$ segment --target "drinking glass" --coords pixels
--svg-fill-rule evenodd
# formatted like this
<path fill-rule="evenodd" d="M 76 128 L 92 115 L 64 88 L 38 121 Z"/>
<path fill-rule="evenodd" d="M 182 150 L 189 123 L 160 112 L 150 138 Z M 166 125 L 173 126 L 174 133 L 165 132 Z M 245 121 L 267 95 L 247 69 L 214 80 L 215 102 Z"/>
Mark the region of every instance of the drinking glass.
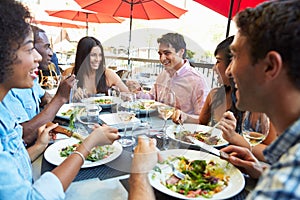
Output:
<path fill-rule="evenodd" d="M 81 104 L 83 105 L 82 109 L 80 109 L 77 115 L 77 119 L 78 121 L 86 126 L 88 131 L 89 132 L 93 130 L 94 124 L 98 124 L 99 122 L 99 114 L 102 109 L 95 101 L 94 94 L 92 97 L 80 100 L 84 103 Z"/>
<path fill-rule="evenodd" d="M 154 100 L 146 99 L 141 99 L 140 102 L 140 104 L 144 107 L 145 111 L 145 117 L 147 122 L 149 122 L 149 117 L 150 119 L 149 112 L 150 108 L 154 105 L 155 101 Z"/>
<path fill-rule="evenodd" d="M 159 113 L 162 117 L 164 121 L 164 124 L 162 130 L 162 134 L 156 134 L 156 137 L 161 138 L 162 136 L 163 140 L 163 148 L 166 149 L 167 149 L 168 144 L 168 137 L 166 134 L 166 125 L 167 121 L 173 114 L 175 110 L 175 93 L 168 89 L 163 89 L 160 93 L 158 100 L 160 103 L 157 107 Z"/>
<path fill-rule="evenodd" d="M 244 115 L 244 117 L 242 125 L 242 131 L 243 137 L 247 140 L 251 147 L 251 148 L 256 145 L 262 142 L 267 136 L 269 132 L 270 124 L 269 118 L 268 118 L 266 114 L 262 113 L 252 112 L 246 111 Z"/>
<path fill-rule="evenodd" d="M 128 92 L 120 92 L 120 96 L 119 96 L 121 101 L 117 104 L 117 114 L 120 120 L 124 123 L 125 127 L 124 128 L 124 132 L 123 136 L 119 141 L 123 147 L 127 147 L 132 145 L 136 142 L 135 141 L 131 134 L 131 138 L 128 138 L 127 135 L 127 127 L 128 123 L 134 119 L 136 114 L 134 105 L 136 97 L 134 93 Z"/>

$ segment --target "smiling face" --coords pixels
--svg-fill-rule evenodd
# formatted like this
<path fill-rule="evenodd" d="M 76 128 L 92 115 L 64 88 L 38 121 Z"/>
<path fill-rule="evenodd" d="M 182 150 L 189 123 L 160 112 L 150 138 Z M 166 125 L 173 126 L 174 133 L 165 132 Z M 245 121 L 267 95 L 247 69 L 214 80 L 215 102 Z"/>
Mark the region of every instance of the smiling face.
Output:
<path fill-rule="evenodd" d="M 12 65 L 13 73 L 10 78 L 7 79 L 6 84 L 10 86 L 8 87 L 15 88 L 29 88 L 33 86 L 33 80 L 38 77 L 37 76 L 36 74 L 38 69 L 38 62 L 41 61 L 41 55 L 34 49 L 33 40 L 33 35 L 31 31 L 30 33 L 25 39 L 16 53 L 17 58 Z"/>
<path fill-rule="evenodd" d="M 100 47 L 98 46 L 96 46 L 92 48 L 90 54 L 90 66 L 92 70 L 97 70 L 99 67 L 102 60 L 102 52 Z"/>
<path fill-rule="evenodd" d="M 215 65 L 214 65 L 213 69 L 217 74 L 217 78 L 219 83 L 222 84 L 226 85 L 230 85 L 229 80 L 229 79 L 225 74 L 225 72 L 227 68 L 227 62 L 225 57 L 225 53 L 223 51 L 219 51 L 216 55 L 216 60 L 217 60 Z"/>
<path fill-rule="evenodd" d="M 38 33 L 39 37 L 37 39 L 36 37 L 36 42 L 34 45 L 36 49 L 40 54 L 42 57 L 42 59 L 39 64 L 39 68 L 42 69 L 48 69 L 47 66 L 51 63 L 51 59 L 53 55 L 53 52 L 51 48 L 50 47 L 50 43 L 47 36 L 45 32 L 40 32 Z"/>
<path fill-rule="evenodd" d="M 240 35 L 238 32 L 234 39 L 234 40 L 230 48 L 233 56 L 230 64 L 226 71 L 226 75 L 229 77 L 233 77 L 235 84 L 236 89 L 237 87 L 236 97 L 237 95 L 237 101 L 236 105 L 238 109 L 242 110 L 246 110 L 255 111 L 259 108 L 259 101 L 263 98 L 261 98 L 263 91 L 262 87 L 263 79 L 263 73 L 261 63 L 259 60 L 257 63 L 253 64 L 250 57 L 250 49 L 245 36 Z"/>
<path fill-rule="evenodd" d="M 171 45 L 160 43 L 159 45 L 159 49 L 158 53 L 160 58 L 160 61 L 163 65 L 167 71 L 170 70 L 176 70 L 176 71 L 182 67 L 184 62 L 182 57 L 184 52 L 184 49 L 182 49 L 177 52 L 176 51 Z"/>

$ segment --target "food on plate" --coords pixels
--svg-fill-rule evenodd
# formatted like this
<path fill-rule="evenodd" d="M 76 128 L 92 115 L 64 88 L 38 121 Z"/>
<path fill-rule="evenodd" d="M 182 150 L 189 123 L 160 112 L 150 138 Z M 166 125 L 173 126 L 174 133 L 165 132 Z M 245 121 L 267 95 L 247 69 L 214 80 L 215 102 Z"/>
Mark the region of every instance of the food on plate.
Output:
<path fill-rule="evenodd" d="M 113 103 L 112 99 L 106 98 L 101 98 L 103 99 L 98 99 L 94 100 L 95 103 L 104 104 L 112 104 Z"/>
<path fill-rule="evenodd" d="M 173 191 L 180 194 L 184 195 L 189 198 L 202 197 L 209 198 L 213 197 L 213 195 L 222 191 L 229 185 L 230 176 L 226 174 L 226 166 L 221 166 L 221 164 L 213 160 L 209 161 L 203 160 L 189 160 L 183 156 L 180 157 L 171 157 L 169 158 L 161 164 L 158 164 L 154 169 L 155 173 L 153 173 L 152 178 L 155 179 L 157 175 L 160 177 L 160 181 L 164 186 Z M 174 174 L 171 165 L 175 166 L 173 167 L 177 170 L 185 175 L 183 179 L 177 178 Z M 170 170 L 169 171 L 165 170 L 167 165 Z"/>
<path fill-rule="evenodd" d="M 141 110 L 148 110 L 154 105 L 155 101 L 153 100 L 142 100 L 144 101 L 139 101 L 135 103 L 133 107 Z"/>
<path fill-rule="evenodd" d="M 67 111 L 60 113 L 64 116 L 70 116 L 72 114 L 73 110 L 74 109 L 68 109 Z"/>
<path fill-rule="evenodd" d="M 202 142 L 203 142 L 209 145 L 217 145 L 220 140 L 220 138 L 219 137 L 215 135 L 213 136 L 209 133 L 202 131 L 196 131 L 192 132 L 192 131 L 185 130 L 185 131 L 178 132 L 174 132 L 174 134 L 176 139 L 182 139 L 180 140 L 190 143 L 192 142 L 187 138 L 187 136 L 191 136 Z"/>
<path fill-rule="evenodd" d="M 93 148 L 87 157 L 86 160 L 93 162 L 95 162 L 104 159 L 108 157 L 115 152 L 114 147 L 110 145 L 106 145 L 104 146 L 98 146 Z M 65 147 L 60 150 L 60 156 L 63 157 L 67 157 L 75 151 L 78 146 L 79 146 L 81 142 L 68 146 Z"/>

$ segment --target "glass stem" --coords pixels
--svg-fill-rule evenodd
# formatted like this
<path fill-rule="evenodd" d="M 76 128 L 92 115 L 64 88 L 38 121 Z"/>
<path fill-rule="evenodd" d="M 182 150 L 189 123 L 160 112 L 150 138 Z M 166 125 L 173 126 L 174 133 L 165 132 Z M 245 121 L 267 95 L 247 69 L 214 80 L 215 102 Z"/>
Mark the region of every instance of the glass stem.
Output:
<path fill-rule="evenodd" d="M 163 138 L 162 136 L 163 142 L 163 150 L 167 150 L 169 146 L 168 135 L 167 137 L 166 131 L 166 127 L 165 129 L 167 120 L 163 120 L 166 122 L 164 122 L 163 131 Z"/>
<path fill-rule="evenodd" d="M 126 138 L 127 134 L 127 123 L 125 123 L 124 132 L 124 138 Z"/>
<path fill-rule="evenodd" d="M 167 120 L 164 120 L 164 124 L 162 130 L 164 132 L 165 132 L 165 128 Z"/>

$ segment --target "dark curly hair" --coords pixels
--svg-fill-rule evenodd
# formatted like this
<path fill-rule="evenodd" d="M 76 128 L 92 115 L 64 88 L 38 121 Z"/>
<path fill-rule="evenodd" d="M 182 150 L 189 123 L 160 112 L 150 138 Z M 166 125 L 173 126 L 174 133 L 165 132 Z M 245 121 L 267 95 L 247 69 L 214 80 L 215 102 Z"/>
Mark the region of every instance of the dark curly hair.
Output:
<path fill-rule="evenodd" d="M 249 45 L 250 45 L 251 59 L 254 65 L 259 59 L 263 59 L 269 51 L 277 51 L 281 56 L 285 67 L 287 67 L 287 73 L 292 83 L 300 90 L 300 69 L 299 71 L 300 55 L 300 0 L 276 0 L 261 4 L 255 8 L 249 8 L 237 14 L 238 15 L 234 19 L 241 35 L 245 36 Z"/>
<path fill-rule="evenodd" d="M 16 52 L 20 47 L 20 46 L 28 35 L 30 28 L 29 23 L 25 22 L 30 20 L 30 13 L 27 8 L 26 8 L 20 3 L 13 0 L 1 0 L 0 5 L 0 61 L 1 65 L 0 72 L 0 83 L 2 83 L 12 75 L 13 70 L 10 66 L 14 63 L 17 57 Z"/>
<path fill-rule="evenodd" d="M 181 49 L 185 49 L 184 50 L 183 58 L 186 58 L 186 44 L 183 36 L 177 33 L 168 33 L 164 35 L 162 35 L 162 37 L 157 39 L 157 42 L 160 43 L 168 45 L 172 45 L 173 49 L 174 47 L 176 52 L 177 52 Z"/>

